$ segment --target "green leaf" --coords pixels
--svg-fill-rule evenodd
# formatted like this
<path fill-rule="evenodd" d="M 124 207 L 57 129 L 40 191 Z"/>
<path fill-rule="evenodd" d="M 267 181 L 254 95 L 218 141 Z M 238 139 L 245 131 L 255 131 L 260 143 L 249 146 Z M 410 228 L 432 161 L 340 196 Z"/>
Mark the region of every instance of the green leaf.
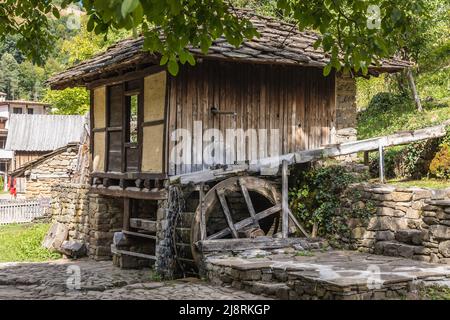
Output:
<path fill-rule="evenodd" d="M 125 17 L 130 13 L 134 11 L 138 6 L 140 2 L 138 1 L 140 0 L 124 0 L 122 3 L 121 9 L 121 13 L 123 17 Z"/>
<path fill-rule="evenodd" d="M 169 59 L 170 58 L 166 55 L 164 55 L 161 57 L 160 64 L 161 66 L 166 65 Z"/>
<path fill-rule="evenodd" d="M 323 75 L 326 76 L 328 76 L 330 73 L 332 69 L 332 65 L 330 63 L 326 65 L 323 71 Z"/>
<path fill-rule="evenodd" d="M 87 30 L 88 32 L 92 32 L 95 26 L 94 16 L 91 16 L 89 19 L 88 23 L 87 24 Z"/>
<path fill-rule="evenodd" d="M 53 7 L 52 12 L 54 16 L 56 19 L 60 19 L 60 14 L 59 10 L 55 7 Z"/>
<path fill-rule="evenodd" d="M 178 74 L 179 70 L 179 66 L 177 61 L 172 59 L 168 61 L 168 70 L 171 75 L 176 76 Z"/>
<path fill-rule="evenodd" d="M 195 66 L 196 62 L 194 57 L 193 56 L 189 51 L 187 55 L 187 59 L 188 63 L 192 66 Z"/>

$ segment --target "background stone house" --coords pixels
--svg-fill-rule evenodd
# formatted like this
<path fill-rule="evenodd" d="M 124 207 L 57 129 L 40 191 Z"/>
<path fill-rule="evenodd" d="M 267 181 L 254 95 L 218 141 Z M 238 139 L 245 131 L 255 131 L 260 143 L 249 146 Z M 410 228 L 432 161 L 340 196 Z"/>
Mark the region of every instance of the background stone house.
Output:
<path fill-rule="evenodd" d="M 5 149 L 7 139 L 9 131 L 9 119 L 12 114 L 31 114 L 29 115 L 47 114 L 50 106 L 44 103 L 32 101 L 14 100 L 15 101 L 6 100 L 7 94 L 0 92 L 0 174 L 3 178 L 3 182 L 8 180 L 8 171 L 13 170 L 11 166 L 13 158 L 13 153 L 10 151 Z M 4 184 L 5 190 L 7 190 L 6 183 Z"/>
<path fill-rule="evenodd" d="M 16 179 L 16 185 L 18 193 L 24 195 L 28 198 L 51 198 L 51 186 L 57 183 L 70 180 L 74 174 L 78 171 L 77 166 L 79 162 L 79 153 L 82 148 L 81 144 L 86 134 L 86 117 L 82 116 L 31 115 L 26 114 L 18 115 L 11 115 L 9 132 L 6 149 L 13 152 L 11 176 Z"/>

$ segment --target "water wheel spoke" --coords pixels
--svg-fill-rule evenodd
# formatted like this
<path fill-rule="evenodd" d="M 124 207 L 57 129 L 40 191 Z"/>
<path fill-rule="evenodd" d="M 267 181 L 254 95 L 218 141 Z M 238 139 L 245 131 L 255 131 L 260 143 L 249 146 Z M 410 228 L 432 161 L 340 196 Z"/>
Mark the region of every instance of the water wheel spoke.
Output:
<path fill-rule="evenodd" d="M 206 221 L 205 215 L 204 200 L 204 183 L 202 183 L 200 187 L 199 193 L 200 211 L 201 209 L 200 221 L 200 225 L 201 239 L 204 240 L 205 240 L 207 236 Z"/>
<path fill-rule="evenodd" d="M 256 214 L 250 195 L 248 190 L 243 179 L 240 179 L 239 181 L 242 193 L 249 211 L 251 218 L 252 216 L 254 226 L 258 228 L 260 228 L 260 226 L 258 221 L 256 218 Z"/>
<path fill-rule="evenodd" d="M 281 204 L 278 204 L 260 213 L 256 214 L 255 219 L 258 221 L 277 213 L 281 212 Z M 226 228 L 214 234 L 207 238 L 207 240 L 214 240 L 223 238 L 233 232 L 229 229 L 231 228 Z M 234 225 L 235 230 L 239 231 L 240 230 L 248 226 L 252 225 L 254 220 L 250 217 L 239 222 Z"/>
<path fill-rule="evenodd" d="M 224 215 L 226 219 L 228 226 L 231 231 L 233 238 L 239 238 L 239 236 L 232 219 L 230 210 L 229 209 L 225 195 L 224 191 L 217 189 L 216 192 L 223 210 Z"/>

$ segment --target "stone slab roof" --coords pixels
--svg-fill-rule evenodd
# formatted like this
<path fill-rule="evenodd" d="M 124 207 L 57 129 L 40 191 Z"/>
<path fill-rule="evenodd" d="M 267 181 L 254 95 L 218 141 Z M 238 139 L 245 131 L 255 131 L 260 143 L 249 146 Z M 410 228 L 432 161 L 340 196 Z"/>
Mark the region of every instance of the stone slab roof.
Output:
<path fill-rule="evenodd" d="M 309 31 L 300 32 L 296 26 L 270 17 L 261 16 L 244 9 L 239 9 L 237 13 L 249 19 L 257 30 L 261 37 L 243 41 L 241 46 L 237 48 L 229 43 L 223 36 L 214 41 L 209 51 L 205 56 L 200 49 L 194 48 L 189 49 L 197 58 L 265 64 L 273 64 L 296 65 L 323 68 L 329 61 L 329 56 L 320 48 L 316 49 L 312 46 L 320 36 L 316 33 Z M 53 89 L 61 89 L 73 86 L 82 86 L 96 79 L 140 63 L 159 63 L 158 55 L 142 51 L 144 37 L 122 40 L 112 46 L 105 52 L 97 55 L 51 78 L 48 83 Z M 410 62 L 394 59 L 382 60 L 381 66 L 372 65 L 369 72 L 374 75 L 384 72 L 397 72 L 412 65 Z"/>

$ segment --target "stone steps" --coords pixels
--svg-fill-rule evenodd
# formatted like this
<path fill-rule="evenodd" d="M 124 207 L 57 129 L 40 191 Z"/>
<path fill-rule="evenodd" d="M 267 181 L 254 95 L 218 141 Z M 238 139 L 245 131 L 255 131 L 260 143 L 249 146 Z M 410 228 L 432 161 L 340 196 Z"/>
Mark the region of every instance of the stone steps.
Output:
<path fill-rule="evenodd" d="M 392 241 L 380 241 L 375 244 L 375 254 L 380 255 L 396 257 L 401 257 L 411 259 L 418 255 L 423 255 L 427 249 L 423 246 L 410 244 L 394 240 Z"/>
<path fill-rule="evenodd" d="M 450 277 L 450 268 L 397 257 L 387 257 L 351 252 L 331 251 L 329 252 L 315 252 L 313 256 L 300 256 L 289 254 L 272 253 L 272 255 L 262 258 L 247 258 L 232 256 L 226 258 L 222 255 L 208 258 L 206 262 L 207 279 L 216 285 L 231 286 L 236 289 L 243 290 L 255 294 L 285 300 L 311 300 L 322 299 L 345 300 L 398 299 L 404 297 L 410 292 L 414 290 L 419 282 L 447 281 Z M 393 241 L 385 242 L 386 246 L 404 247 L 421 248 L 420 246 L 412 246 Z"/>
<path fill-rule="evenodd" d="M 290 287 L 287 284 L 283 283 L 259 281 L 243 281 L 241 285 L 241 289 L 257 295 L 264 295 L 264 296 L 276 298 L 284 300 L 288 300 L 289 298 Z"/>

